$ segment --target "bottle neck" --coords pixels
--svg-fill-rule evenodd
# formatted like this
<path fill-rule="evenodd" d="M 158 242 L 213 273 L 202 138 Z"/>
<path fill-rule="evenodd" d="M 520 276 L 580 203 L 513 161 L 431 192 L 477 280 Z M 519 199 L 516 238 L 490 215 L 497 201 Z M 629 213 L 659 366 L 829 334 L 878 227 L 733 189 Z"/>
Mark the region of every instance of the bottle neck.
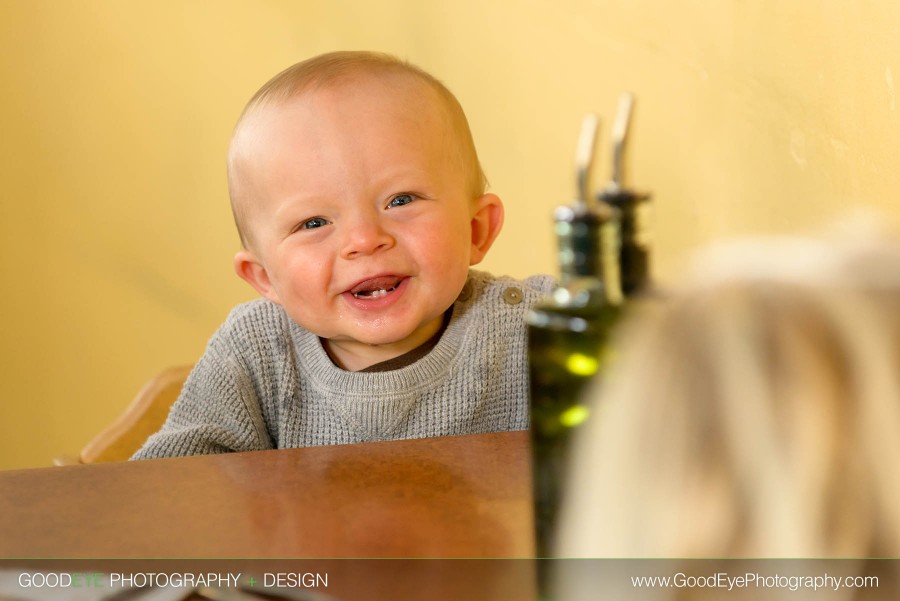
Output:
<path fill-rule="evenodd" d="M 618 236 L 615 230 L 617 221 L 615 211 L 601 204 L 596 208 L 577 205 L 559 207 L 555 213 L 555 228 L 557 236 L 560 271 L 560 285 L 553 295 L 555 304 L 563 306 L 584 306 L 600 304 L 621 304 L 622 294 L 619 278 L 618 255 Z"/>
<path fill-rule="evenodd" d="M 619 215 L 617 252 L 622 292 L 627 298 L 647 288 L 649 283 L 649 265 L 650 245 L 648 233 L 647 214 L 649 207 L 649 195 L 619 188 L 609 188 L 600 193 L 600 200 L 616 209 Z"/>

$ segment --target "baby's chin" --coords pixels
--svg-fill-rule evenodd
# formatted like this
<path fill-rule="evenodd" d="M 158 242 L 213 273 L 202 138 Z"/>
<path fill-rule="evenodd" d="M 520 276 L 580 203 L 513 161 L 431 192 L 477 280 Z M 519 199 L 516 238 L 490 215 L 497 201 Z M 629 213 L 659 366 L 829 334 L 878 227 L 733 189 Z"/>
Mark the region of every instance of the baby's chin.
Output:
<path fill-rule="evenodd" d="M 362 332 L 354 332 L 354 336 L 338 335 L 327 339 L 329 345 L 352 350 L 356 349 L 371 352 L 382 352 L 387 355 L 399 356 L 424 344 L 440 331 L 442 317 L 432 321 L 426 326 L 411 328 L 386 327 L 377 329 L 369 328 Z"/>
<path fill-rule="evenodd" d="M 386 352 L 394 352 L 403 353 L 414 349 L 428 341 L 431 337 L 428 335 L 419 335 L 415 332 L 404 334 L 385 334 L 366 336 L 362 336 L 356 339 L 338 340 L 336 342 L 343 345 L 363 347 L 374 350 L 383 350 Z"/>

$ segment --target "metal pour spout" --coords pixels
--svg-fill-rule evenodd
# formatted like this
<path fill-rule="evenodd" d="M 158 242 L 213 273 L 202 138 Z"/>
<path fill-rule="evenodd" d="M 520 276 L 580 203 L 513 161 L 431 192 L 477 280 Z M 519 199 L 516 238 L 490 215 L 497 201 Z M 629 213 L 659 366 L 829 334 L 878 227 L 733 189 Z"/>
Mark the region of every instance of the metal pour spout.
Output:
<path fill-rule="evenodd" d="M 596 145 L 597 135 L 599 128 L 599 119 L 596 114 L 589 113 L 583 119 L 576 151 L 576 203 L 581 208 L 586 209 L 592 198 L 592 192 L 591 179 Z"/>
<path fill-rule="evenodd" d="M 625 157 L 634 99 L 632 94 L 626 92 L 620 96 L 618 108 L 611 132 L 613 145 L 612 152 L 612 173 L 610 187 L 616 189 L 623 189 L 624 183 Z"/>

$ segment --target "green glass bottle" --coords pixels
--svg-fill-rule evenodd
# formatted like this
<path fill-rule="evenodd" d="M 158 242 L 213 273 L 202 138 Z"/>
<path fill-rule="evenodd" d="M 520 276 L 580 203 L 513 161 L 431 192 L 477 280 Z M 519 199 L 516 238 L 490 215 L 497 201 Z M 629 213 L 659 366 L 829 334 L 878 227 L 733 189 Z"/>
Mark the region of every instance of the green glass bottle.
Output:
<path fill-rule="evenodd" d="M 626 93 L 621 99 L 612 131 L 613 167 L 611 180 L 594 200 L 590 185 L 590 176 L 597 126 L 597 119 L 590 115 L 583 124 L 577 159 L 578 198 L 570 205 L 559 207 L 554 214 L 560 274 L 559 286 L 545 302 L 535 307 L 528 315 L 531 400 L 531 430 L 537 557 L 551 558 L 561 491 L 564 487 L 569 445 L 572 434 L 590 418 L 590 409 L 583 396 L 584 389 L 599 373 L 609 354 L 608 340 L 629 299 L 646 290 L 649 277 L 649 247 L 641 218 L 649 196 L 627 189 L 623 182 L 625 148 L 633 105 L 633 97 Z M 538 564 L 538 588 L 546 590 L 546 565 Z"/>
<path fill-rule="evenodd" d="M 569 205 L 559 207 L 554 214 L 560 272 L 559 284 L 549 299 L 535 307 L 528 315 L 531 406 L 531 429 L 537 557 L 551 557 L 560 491 L 563 484 L 570 434 L 588 418 L 588 409 L 581 399 L 583 389 L 599 370 L 603 346 L 610 329 L 618 318 L 622 296 L 618 283 L 618 253 L 616 247 L 616 209 L 605 203 L 593 202 L 589 182 L 597 124 L 596 117 L 588 116 L 583 124 L 578 156 L 578 199 Z"/>

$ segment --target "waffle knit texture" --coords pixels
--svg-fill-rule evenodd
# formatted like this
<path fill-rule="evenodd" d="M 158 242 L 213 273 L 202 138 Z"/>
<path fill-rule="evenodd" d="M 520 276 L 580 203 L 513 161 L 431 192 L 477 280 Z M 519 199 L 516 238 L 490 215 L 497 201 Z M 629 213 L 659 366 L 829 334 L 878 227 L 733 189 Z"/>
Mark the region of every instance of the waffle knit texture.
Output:
<path fill-rule="evenodd" d="M 453 306 L 452 317 L 437 345 L 425 357 L 400 369 L 371 373 L 346 371 L 332 364 L 317 336 L 293 322 L 278 304 L 262 299 L 237 306 L 210 340 L 205 353 L 189 376 L 162 429 L 150 437 L 132 459 L 327 445 L 522 430 L 529 428 L 527 329 L 525 320 L 528 310 L 553 289 L 553 278 L 537 275 L 522 281 L 471 271 L 465 290 Z"/>

